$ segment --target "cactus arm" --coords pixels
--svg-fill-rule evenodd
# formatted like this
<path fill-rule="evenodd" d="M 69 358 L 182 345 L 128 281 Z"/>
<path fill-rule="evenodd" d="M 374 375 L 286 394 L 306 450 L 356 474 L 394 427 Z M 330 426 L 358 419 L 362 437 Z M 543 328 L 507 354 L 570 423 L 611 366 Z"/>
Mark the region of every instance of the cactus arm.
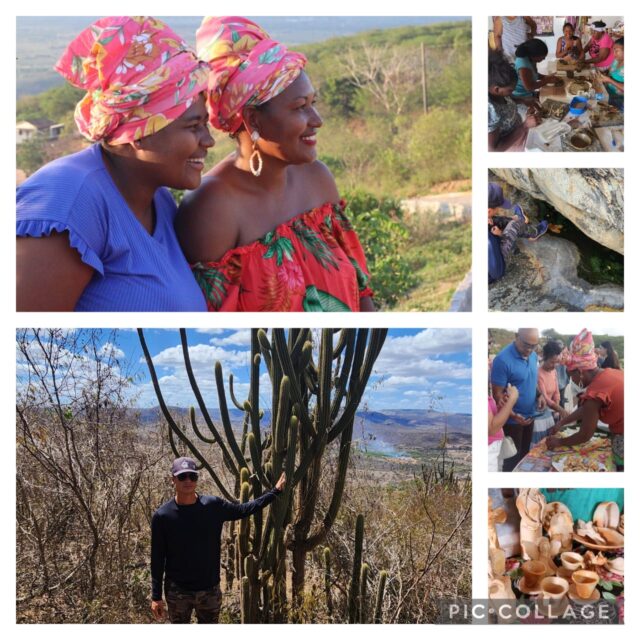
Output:
<path fill-rule="evenodd" d="M 361 565 L 360 582 L 359 607 L 358 616 L 358 622 L 364 625 L 367 621 L 367 612 L 368 596 L 367 592 L 368 582 L 369 566 L 366 562 Z"/>
<path fill-rule="evenodd" d="M 169 426 L 171 432 L 176 435 L 188 448 L 201 465 L 206 469 L 225 498 L 231 502 L 235 502 L 233 496 L 229 493 L 220 480 L 215 472 L 196 447 L 179 428 L 168 409 L 161 391 L 153 362 L 144 337 L 142 329 L 138 329 L 138 334 L 155 392 L 162 412 Z M 172 448 L 175 454 L 177 449 L 172 441 Z"/>
<path fill-rule="evenodd" d="M 350 370 L 352 365 L 355 348 L 356 329 L 344 329 L 340 337 L 340 341 L 344 341 L 346 349 L 343 363 L 339 374 L 335 384 L 335 394 L 331 409 L 331 421 L 333 422 L 336 418 L 343 400 L 347 392 L 347 386 Z M 334 360 L 338 357 L 334 355 Z"/>
<path fill-rule="evenodd" d="M 203 435 L 198 428 L 195 413 L 194 407 L 189 407 L 189 415 L 192 428 L 197 437 L 204 442 L 208 444 L 216 443 L 215 438 L 208 438 Z"/>
<path fill-rule="evenodd" d="M 222 367 L 219 361 L 215 362 L 215 378 L 218 395 L 221 418 L 225 434 L 231 451 L 234 456 L 239 467 L 243 467 L 246 462 L 239 447 L 232 429 L 228 409 L 224 387 Z"/>
<path fill-rule="evenodd" d="M 316 432 L 320 437 L 324 437 L 329 429 L 331 406 L 331 383 L 332 363 L 333 341 L 333 331 L 330 329 L 323 329 L 322 334 L 320 350 L 318 384 L 317 419 L 315 422 Z"/>
<path fill-rule="evenodd" d="M 270 487 L 271 485 L 264 472 L 261 461 L 261 455 L 258 449 L 253 433 L 248 433 L 247 440 L 249 447 L 249 451 L 254 472 L 256 473 L 260 481 L 264 487 Z"/>
<path fill-rule="evenodd" d="M 237 409 L 241 411 L 245 411 L 244 403 L 241 404 L 237 399 L 235 395 L 233 380 L 234 382 L 234 377 L 232 373 L 230 373 L 229 378 L 229 389 L 230 395 L 232 402 Z"/>
<path fill-rule="evenodd" d="M 259 388 L 260 368 L 261 360 L 259 343 L 257 335 L 257 330 L 251 329 L 251 351 L 252 355 L 250 376 L 249 402 L 251 409 L 251 430 L 254 436 L 258 451 L 262 451 L 261 435 L 260 431 L 259 396 Z"/>
<path fill-rule="evenodd" d="M 378 624 L 382 623 L 382 606 L 384 597 L 384 593 L 388 574 L 386 571 L 381 571 L 379 575 L 379 579 L 377 588 L 377 592 L 374 616 L 374 623 Z"/>
<path fill-rule="evenodd" d="M 358 619 L 358 603 L 360 591 L 360 577 L 362 561 L 362 552 L 364 533 L 364 516 L 360 513 L 356 519 L 356 523 L 352 574 L 348 599 L 348 607 L 349 623 L 356 623 Z"/>
<path fill-rule="evenodd" d="M 291 383 L 290 387 L 294 404 L 298 404 L 300 409 L 300 413 L 299 417 L 303 430 L 312 436 L 316 435 L 307 410 L 307 404 L 303 400 L 299 385 L 294 382 L 298 380 L 287 346 L 283 329 L 272 329 L 275 350 L 284 374 L 289 377 Z"/>
<path fill-rule="evenodd" d="M 329 434 L 329 441 L 335 439 L 347 426 L 349 420 L 353 418 L 363 395 L 374 365 L 386 338 L 388 329 L 373 329 L 371 339 L 366 351 L 366 355 L 363 360 L 363 349 L 362 340 L 366 340 L 366 330 L 360 330 L 357 341 L 347 401 L 344 411 L 332 428 Z M 361 349 L 357 348 L 361 345 Z"/>
<path fill-rule="evenodd" d="M 214 423 L 210 416 L 207 408 L 194 376 L 190 358 L 188 343 L 185 329 L 180 329 L 180 335 L 185 367 L 190 384 L 205 422 L 221 449 L 225 465 L 232 474 L 236 475 L 237 471 L 221 436 L 216 428 Z"/>

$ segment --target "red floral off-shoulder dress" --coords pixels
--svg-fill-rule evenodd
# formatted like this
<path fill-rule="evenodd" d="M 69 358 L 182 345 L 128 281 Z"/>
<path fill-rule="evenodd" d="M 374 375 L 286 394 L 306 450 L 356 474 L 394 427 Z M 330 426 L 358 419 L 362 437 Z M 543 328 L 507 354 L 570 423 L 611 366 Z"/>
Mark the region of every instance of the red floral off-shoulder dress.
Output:
<path fill-rule="evenodd" d="M 250 244 L 230 249 L 217 262 L 197 263 L 191 265 L 195 276 L 205 295 L 209 311 L 360 311 L 360 297 L 372 296 L 364 253 L 356 233 L 344 212 L 345 201 L 335 204 L 328 203 L 294 217 Z"/>

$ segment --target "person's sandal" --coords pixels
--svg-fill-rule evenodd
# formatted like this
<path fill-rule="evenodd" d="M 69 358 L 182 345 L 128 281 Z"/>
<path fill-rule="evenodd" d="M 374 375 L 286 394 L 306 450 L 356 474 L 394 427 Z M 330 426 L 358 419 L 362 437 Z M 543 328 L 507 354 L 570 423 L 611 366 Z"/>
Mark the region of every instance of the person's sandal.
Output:
<path fill-rule="evenodd" d="M 513 210 L 516 215 L 521 220 L 522 220 L 526 225 L 529 221 L 522 208 L 520 204 L 516 204 L 513 206 Z"/>
<path fill-rule="evenodd" d="M 537 226 L 536 228 L 537 234 L 535 237 L 530 238 L 531 241 L 535 241 L 537 240 L 543 235 L 547 232 L 549 226 L 547 221 L 546 220 L 542 220 Z"/>

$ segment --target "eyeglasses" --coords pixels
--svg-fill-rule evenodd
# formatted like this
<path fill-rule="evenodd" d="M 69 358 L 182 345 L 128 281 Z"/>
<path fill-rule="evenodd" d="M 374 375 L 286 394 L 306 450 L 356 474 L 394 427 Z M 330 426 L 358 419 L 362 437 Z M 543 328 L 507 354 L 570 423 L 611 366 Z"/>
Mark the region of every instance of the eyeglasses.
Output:
<path fill-rule="evenodd" d="M 198 474 L 196 473 L 183 473 L 176 476 L 173 476 L 179 481 L 184 481 L 188 479 L 188 480 L 192 482 L 196 482 L 198 479 Z"/>
<path fill-rule="evenodd" d="M 539 343 L 531 344 L 523 340 L 522 338 L 518 337 L 518 339 L 522 345 L 525 349 L 532 350 L 537 348 Z"/>

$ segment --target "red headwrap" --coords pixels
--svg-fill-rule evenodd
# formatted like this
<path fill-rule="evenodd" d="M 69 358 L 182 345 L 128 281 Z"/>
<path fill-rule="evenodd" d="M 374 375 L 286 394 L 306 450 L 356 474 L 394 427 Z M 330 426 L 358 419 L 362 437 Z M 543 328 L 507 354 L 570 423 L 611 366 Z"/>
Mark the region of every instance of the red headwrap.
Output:
<path fill-rule="evenodd" d="M 56 70 L 75 86 L 86 90 L 87 94 L 76 107 L 75 119 L 81 133 L 91 141 L 106 140 L 112 144 L 122 144 L 153 134 L 181 116 L 191 105 L 198 94 L 206 89 L 208 74 L 207 65 L 197 59 L 193 50 L 162 21 L 149 17 L 124 17 L 104 17 L 86 29 L 71 43 L 55 66 Z"/>
<path fill-rule="evenodd" d="M 209 63 L 211 71 L 209 79 L 209 121 L 216 129 L 234 133 L 242 125 L 242 109 L 247 105 L 263 104 L 283 91 L 298 77 L 307 60 L 303 54 L 289 51 L 284 45 L 271 39 L 263 29 L 248 19 L 240 17 L 205 17 L 196 34 L 196 43 L 198 56 Z"/>

